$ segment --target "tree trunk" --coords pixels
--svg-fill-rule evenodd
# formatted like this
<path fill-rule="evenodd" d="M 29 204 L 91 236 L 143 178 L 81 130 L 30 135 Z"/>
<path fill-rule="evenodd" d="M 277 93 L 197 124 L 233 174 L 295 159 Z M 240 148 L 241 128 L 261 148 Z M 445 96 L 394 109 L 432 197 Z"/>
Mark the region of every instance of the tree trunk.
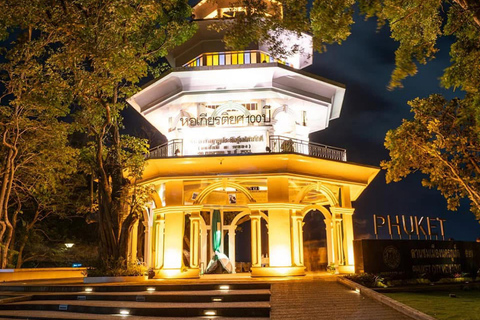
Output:
<path fill-rule="evenodd" d="M 23 252 L 29 237 L 27 232 L 24 237 L 22 239 L 20 243 L 20 245 L 18 249 L 18 253 L 16 267 L 17 269 L 21 268 L 21 267 L 23 263 Z"/>
<path fill-rule="evenodd" d="M 8 214 L 8 205 L 13 182 L 14 174 L 14 162 L 16 155 L 16 150 L 10 148 L 7 159 L 6 168 L 2 182 L 2 201 L 0 209 L 1 224 L 2 228 L 0 235 L 0 240 L 2 245 L 1 249 L 0 262 L 0 268 L 4 269 L 7 265 L 7 263 L 9 248 L 13 233 L 13 228 L 10 222 Z"/>

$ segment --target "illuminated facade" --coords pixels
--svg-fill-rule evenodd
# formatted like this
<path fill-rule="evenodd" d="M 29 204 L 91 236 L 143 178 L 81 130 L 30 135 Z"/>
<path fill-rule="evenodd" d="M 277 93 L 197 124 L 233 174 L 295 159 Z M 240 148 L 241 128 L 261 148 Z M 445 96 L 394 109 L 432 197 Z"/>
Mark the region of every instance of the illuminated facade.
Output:
<path fill-rule="evenodd" d="M 168 143 L 151 150 L 141 183 L 153 186 L 152 204 L 146 211 L 144 220 L 145 230 L 144 261 L 156 271 L 156 277 L 199 277 L 212 256 L 210 226 L 212 211 L 219 210 L 221 214 L 222 250 L 235 266 L 235 233 L 239 224 L 249 220 L 251 225 L 251 243 L 241 244 L 251 249 L 251 276 L 301 275 L 305 273 L 303 250 L 303 218 L 309 211 L 316 210 L 325 217 L 328 262 L 342 272 L 354 272 L 353 249 L 352 201 L 356 200 L 378 172 L 377 168 L 347 162 L 346 150 L 310 142 L 308 134 L 327 128 L 330 120 L 339 117 L 345 91 L 342 85 L 299 70 L 312 63 L 311 37 L 307 35 L 298 37 L 285 32 L 285 41 L 294 41 L 301 49 L 298 54 L 282 61 L 273 59 L 265 45 L 260 44 L 243 51 L 226 51 L 221 40 L 223 34 L 208 30 L 208 26 L 220 16 L 233 13 L 228 1 L 218 2 L 203 1 L 193 8 L 199 28 L 195 36 L 170 54 L 171 70 L 129 99 L 129 103 L 168 138 Z M 262 252 L 262 220 L 266 222 L 268 230 L 268 251 Z M 137 231 L 133 230 L 131 256 L 136 256 Z"/>

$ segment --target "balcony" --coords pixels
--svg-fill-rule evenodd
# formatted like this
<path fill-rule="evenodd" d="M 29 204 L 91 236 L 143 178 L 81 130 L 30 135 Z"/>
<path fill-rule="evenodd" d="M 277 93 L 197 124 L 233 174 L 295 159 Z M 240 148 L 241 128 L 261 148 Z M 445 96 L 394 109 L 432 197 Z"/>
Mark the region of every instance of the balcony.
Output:
<path fill-rule="evenodd" d="M 344 149 L 306 141 L 297 139 L 293 139 L 282 136 L 270 136 L 269 143 L 266 149 L 266 153 L 294 153 L 307 155 L 312 157 L 340 161 L 347 161 L 346 150 Z M 151 149 L 145 158 L 150 159 L 154 159 L 184 156 L 198 156 L 193 154 L 183 154 L 183 140 L 179 139 L 175 139 Z M 220 150 L 218 154 L 226 154 Z"/>
<path fill-rule="evenodd" d="M 250 64 L 265 63 L 270 63 L 277 62 L 283 64 L 290 65 L 284 61 L 271 57 L 268 53 L 258 50 L 246 50 L 244 51 L 218 52 L 210 53 L 205 53 L 200 55 L 183 65 L 183 67 L 211 66 L 238 65 Z"/>

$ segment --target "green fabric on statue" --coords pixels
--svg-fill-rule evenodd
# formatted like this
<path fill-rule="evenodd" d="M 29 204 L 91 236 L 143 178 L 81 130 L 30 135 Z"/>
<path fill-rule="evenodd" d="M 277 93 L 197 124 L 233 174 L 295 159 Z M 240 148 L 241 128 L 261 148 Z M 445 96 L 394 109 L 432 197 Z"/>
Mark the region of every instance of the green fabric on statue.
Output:
<path fill-rule="evenodd" d="M 208 265 L 205 273 L 232 273 L 233 268 L 231 263 L 226 255 L 220 252 L 221 243 L 222 241 L 222 226 L 221 215 L 219 210 L 214 210 L 212 216 L 211 228 L 212 236 L 212 247 L 215 253 Z"/>
<path fill-rule="evenodd" d="M 215 252 L 220 252 L 220 248 L 221 244 L 222 236 L 221 215 L 219 210 L 215 210 L 213 211 L 211 227 L 212 225 L 212 247 L 214 251 Z"/>

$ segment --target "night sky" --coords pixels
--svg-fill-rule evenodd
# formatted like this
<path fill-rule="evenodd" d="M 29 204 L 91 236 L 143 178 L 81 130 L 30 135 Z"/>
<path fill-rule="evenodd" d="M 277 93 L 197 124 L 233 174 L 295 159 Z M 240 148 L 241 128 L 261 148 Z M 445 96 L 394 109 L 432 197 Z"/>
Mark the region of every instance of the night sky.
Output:
<path fill-rule="evenodd" d="M 403 119 L 412 117 L 407 101 L 419 97 L 425 97 L 433 93 L 443 93 L 448 99 L 463 94 L 439 88 L 439 78 L 444 70 L 449 64 L 449 47 L 452 39 L 441 39 L 438 44 L 440 50 L 436 59 L 431 61 L 425 66 L 421 66 L 417 75 L 404 81 L 404 88 L 388 92 L 387 87 L 394 64 L 394 51 L 397 45 L 389 36 L 388 28 L 384 28 L 377 33 L 376 22 L 372 19 L 366 21 L 360 16 L 355 16 L 352 34 L 342 45 L 330 45 L 326 53 L 321 54 L 315 53 L 313 65 L 304 70 L 344 84 L 347 90 L 340 118 L 330 122 L 329 128 L 310 135 L 311 141 L 346 148 L 348 161 L 363 164 L 379 166 L 380 161 L 388 158 L 388 153 L 383 145 L 386 132 L 390 129 L 398 127 Z M 384 171 L 381 171 L 371 184 L 353 205 L 356 209 L 354 216 L 355 239 L 373 237 L 373 214 L 382 215 L 409 215 L 445 218 L 445 238 L 473 241 L 480 235 L 480 225 L 469 209 L 469 201 L 464 201 L 459 211 L 454 212 L 446 210 L 446 201 L 437 190 L 430 190 L 421 186 L 422 174 L 416 173 L 397 183 L 386 184 Z M 130 108 L 125 113 L 127 130 L 140 125 L 149 131 L 154 129 L 148 126 L 137 112 Z M 160 142 L 158 135 L 150 145 L 155 146 Z"/>
<path fill-rule="evenodd" d="M 346 148 L 348 161 L 364 164 L 379 166 L 380 161 L 388 158 L 388 153 L 383 145 L 386 132 L 399 126 L 403 118 L 414 118 L 406 102 L 416 97 L 426 97 L 433 93 L 442 93 L 449 99 L 463 94 L 459 91 L 455 92 L 442 89 L 439 85 L 439 78 L 444 70 L 449 64 L 449 49 L 452 39 L 440 39 L 438 46 L 440 50 L 436 59 L 431 61 L 425 66 L 421 66 L 417 75 L 404 81 L 404 88 L 391 91 L 386 89 L 394 64 L 394 51 L 398 45 L 390 38 L 387 27 L 377 33 L 375 20 L 364 21 L 364 17 L 356 16 L 351 36 L 344 44 L 329 46 L 327 53 L 314 55 L 314 64 L 305 70 L 346 85 L 346 94 L 340 118 L 330 122 L 329 128 L 311 135 L 311 141 Z M 355 238 L 373 237 L 373 214 L 382 215 L 410 215 L 446 218 L 444 237 L 472 241 L 480 236 L 480 225 L 469 209 L 469 201 L 464 201 L 460 209 L 455 212 L 446 210 L 446 201 L 438 191 L 421 187 L 422 173 L 416 173 L 409 176 L 401 182 L 386 184 L 383 169 L 367 189 L 353 205 L 356 209 L 354 216 Z"/>

